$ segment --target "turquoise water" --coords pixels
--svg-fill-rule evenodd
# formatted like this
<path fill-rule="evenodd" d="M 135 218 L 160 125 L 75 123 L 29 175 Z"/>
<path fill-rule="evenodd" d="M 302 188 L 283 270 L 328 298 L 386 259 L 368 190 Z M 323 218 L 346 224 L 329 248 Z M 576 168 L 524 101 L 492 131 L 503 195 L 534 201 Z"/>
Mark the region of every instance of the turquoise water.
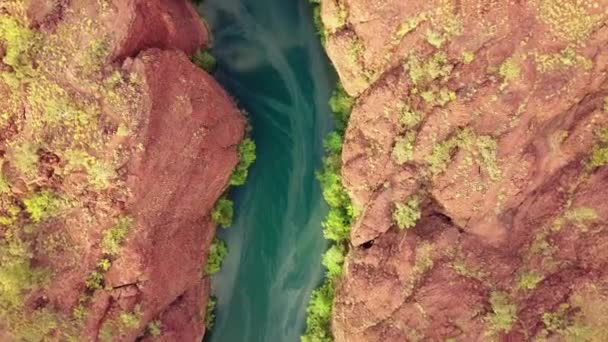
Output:
<path fill-rule="evenodd" d="M 327 103 L 336 79 L 312 26 L 312 11 L 307 0 L 206 0 L 199 10 L 210 25 L 214 38 L 212 54 L 218 59 L 217 79 L 249 114 L 258 153 L 246 185 L 231 191 L 235 204 L 235 220 L 232 228 L 218 233 L 227 243 L 230 251 L 221 271 L 214 277 L 212 285 L 218 300 L 215 325 L 206 342 L 297 342 L 305 327 L 306 308 L 311 292 L 320 283 L 323 273 L 320 258 L 326 247 L 319 224 L 327 211 L 314 175 L 320 165 L 323 154 L 322 139 L 333 127 Z"/>

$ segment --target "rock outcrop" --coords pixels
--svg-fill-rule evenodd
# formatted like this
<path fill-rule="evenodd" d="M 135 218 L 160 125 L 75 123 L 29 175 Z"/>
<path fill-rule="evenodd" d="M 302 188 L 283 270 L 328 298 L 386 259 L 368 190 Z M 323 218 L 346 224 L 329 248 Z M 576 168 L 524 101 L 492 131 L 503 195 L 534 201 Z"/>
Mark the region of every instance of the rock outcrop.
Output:
<path fill-rule="evenodd" d="M 0 152 L 3 173 L 0 179 L 0 336 L 1 341 L 132 341 L 136 340 L 195 341 L 202 339 L 209 284 L 202 271 L 215 230 L 209 214 L 229 182 L 230 175 L 238 160 L 237 147 L 244 134 L 245 120 L 233 102 L 212 77 L 191 63 L 188 55 L 208 44 L 208 31 L 189 1 L 135 0 L 64 1 L 60 0 L 0 0 Z"/>
<path fill-rule="evenodd" d="M 334 303 L 333 330 L 336 341 L 514 341 L 551 340 L 604 341 L 608 339 L 608 204 L 608 166 L 608 0 L 544 0 L 514 1 L 441 0 L 421 1 L 322 0 L 321 15 L 327 34 L 327 50 L 349 95 L 358 97 L 345 136 L 342 173 L 344 183 L 361 214 L 351 232 L 351 247 Z M 414 227 L 406 223 L 420 216 Z"/>

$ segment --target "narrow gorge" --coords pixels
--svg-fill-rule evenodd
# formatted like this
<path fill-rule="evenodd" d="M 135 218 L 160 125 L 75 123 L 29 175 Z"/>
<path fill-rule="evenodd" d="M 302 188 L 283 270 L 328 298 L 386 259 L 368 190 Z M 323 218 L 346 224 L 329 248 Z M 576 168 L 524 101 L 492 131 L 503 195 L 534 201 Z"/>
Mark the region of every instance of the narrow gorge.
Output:
<path fill-rule="evenodd" d="M 50 0 L 0 0 L 0 342 L 110 341 L 222 342 L 587 341 L 608 342 L 608 192 L 603 188 L 608 182 L 608 0 Z"/>

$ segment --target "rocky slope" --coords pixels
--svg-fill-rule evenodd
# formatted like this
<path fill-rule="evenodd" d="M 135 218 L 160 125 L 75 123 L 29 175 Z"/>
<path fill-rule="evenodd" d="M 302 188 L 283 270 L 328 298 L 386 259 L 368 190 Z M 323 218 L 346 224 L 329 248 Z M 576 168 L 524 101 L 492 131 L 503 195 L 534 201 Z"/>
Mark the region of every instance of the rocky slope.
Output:
<path fill-rule="evenodd" d="M 202 339 L 209 282 L 201 273 L 215 229 L 209 214 L 228 183 L 232 171 L 238 161 L 237 146 L 244 133 L 245 121 L 231 99 L 209 75 L 191 63 L 187 55 L 208 44 L 208 32 L 188 0 L 131 0 L 67 1 L 59 0 L 0 0 L 0 151 L 2 170 L 0 185 L 0 341 L 132 341 L 136 340 L 195 341 Z"/>
<path fill-rule="evenodd" d="M 357 98 L 346 132 L 342 156 L 342 179 L 360 213 L 351 233 L 351 246 L 334 303 L 332 328 L 336 341 L 532 341 L 607 341 L 608 335 L 608 192 L 604 191 L 608 178 L 608 0 L 526 0 L 522 1 L 432 0 L 418 1 L 322 0 L 321 13 L 327 36 L 326 48 L 348 93 Z"/>

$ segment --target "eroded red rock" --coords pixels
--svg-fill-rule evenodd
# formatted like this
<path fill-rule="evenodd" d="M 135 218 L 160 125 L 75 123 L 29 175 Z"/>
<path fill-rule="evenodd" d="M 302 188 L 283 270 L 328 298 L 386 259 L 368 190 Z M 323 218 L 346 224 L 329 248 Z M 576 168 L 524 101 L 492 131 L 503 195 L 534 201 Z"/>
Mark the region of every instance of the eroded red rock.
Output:
<path fill-rule="evenodd" d="M 608 308 L 605 239 L 607 222 L 605 162 L 594 164 L 606 142 L 608 90 L 608 1 L 393 1 L 341 0 L 322 2 L 322 18 L 328 32 L 327 50 L 348 93 L 358 98 L 345 135 L 342 175 L 354 202 L 363 210 L 351 233 L 352 248 L 347 258 L 345 275 L 339 286 L 333 314 L 333 331 L 337 341 L 417 341 L 453 339 L 459 341 L 527 341 L 536 339 L 601 341 L 608 338 L 606 315 Z M 422 218 L 413 229 L 399 231 L 391 217 L 396 205 L 414 195 L 422 197 Z M 410 160 L 399 164 L 394 156 L 398 140 L 413 133 Z M 413 114 L 419 118 L 411 125 Z"/>

